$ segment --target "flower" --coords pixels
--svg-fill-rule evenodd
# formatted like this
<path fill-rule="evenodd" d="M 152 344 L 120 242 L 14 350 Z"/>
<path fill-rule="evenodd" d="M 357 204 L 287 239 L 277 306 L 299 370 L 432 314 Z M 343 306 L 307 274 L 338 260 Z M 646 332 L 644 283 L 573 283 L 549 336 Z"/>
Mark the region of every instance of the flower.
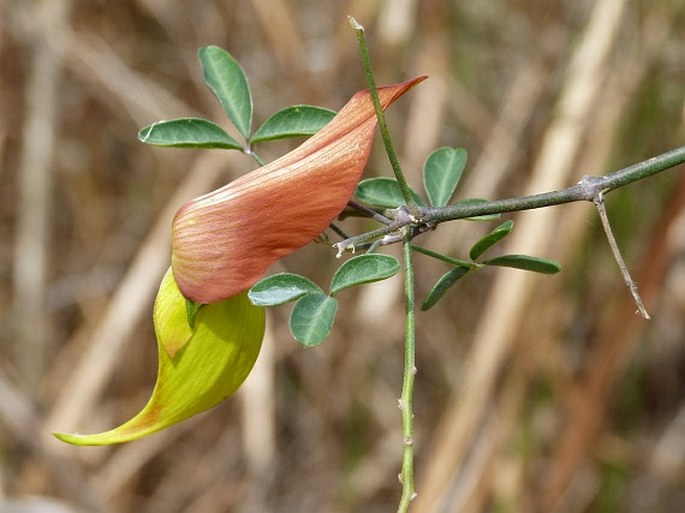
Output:
<path fill-rule="evenodd" d="M 305 245 L 321 234 L 346 206 L 353 193 L 369 157 L 377 121 L 370 93 L 365 90 L 357 93 L 324 128 L 296 149 L 271 163 L 247 174 L 214 191 L 190 201 L 181 207 L 174 218 L 172 228 L 172 268 L 178 287 L 186 298 L 199 303 L 213 303 L 233 296 L 247 289 L 262 277 L 271 264 Z M 403 83 L 378 88 L 379 97 L 383 110 L 426 76 L 421 76 Z"/>

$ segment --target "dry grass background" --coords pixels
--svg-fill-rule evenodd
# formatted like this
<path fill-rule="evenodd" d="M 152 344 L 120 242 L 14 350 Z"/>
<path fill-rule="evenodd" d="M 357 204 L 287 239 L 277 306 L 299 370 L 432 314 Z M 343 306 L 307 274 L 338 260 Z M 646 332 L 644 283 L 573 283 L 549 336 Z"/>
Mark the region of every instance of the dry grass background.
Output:
<path fill-rule="evenodd" d="M 201 82 L 195 50 L 205 44 L 220 44 L 244 65 L 254 91 L 257 120 L 290 103 L 314 103 L 338 109 L 364 82 L 347 13 L 366 25 L 379 82 L 388 83 L 426 72 L 431 78 L 391 109 L 389 120 L 411 182 L 419 186 L 422 160 L 439 145 L 466 146 L 471 157 L 460 196 L 500 197 L 554 189 L 575 183 L 582 175 L 604 173 L 681 145 L 685 137 L 685 2 L 608 0 L 487 2 L 250 0 L 189 2 L 160 1 L 4 0 L 0 5 L 0 366 L 0 513 L 61 511 L 158 513 L 394 511 L 399 496 L 400 424 L 396 402 L 401 384 L 402 340 L 401 282 L 398 278 L 346 294 L 331 340 L 315 350 L 304 350 L 287 335 L 287 308 L 270 310 L 267 337 L 257 368 L 238 395 L 214 411 L 142 441 L 115 448 L 72 448 L 50 438 L 51 429 L 106 430 L 137 412 L 149 395 L 157 365 L 150 304 L 169 258 L 169 218 L 181 202 L 252 168 L 252 162 L 237 153 L 153 149 L 135 141 L 138 128 L 155 120 L 197 114 L 224 122 L 215 102 Z M 544 278 L 517 271 L 485 272 L 465 280 L 436 309 L 418 316 L 417 441 L 417 513 L 470 512 L 682 512 L 685 508 L 685 177 L 682 167 L 608 196 L 616 233 L 653 319 L 641 321 L 620 278 L 591 205 L 580 204 L 515 215 L 516 227 L 506 249 L 561 260 L 563 274 Z M 423 244 L 459 257 L 489 225 L 457 222 L 425 236 Z M 278 267 L 304 273 L 325 286 L 337 263 L 323 246 L 309 246 Z M 417 255 L 419 294 L 446 269 Z M 377 151 L 367 173 L 388 173 L 382 153 Z M 268 159 L 287 149 L 284 145 L 263 148 Z"/>

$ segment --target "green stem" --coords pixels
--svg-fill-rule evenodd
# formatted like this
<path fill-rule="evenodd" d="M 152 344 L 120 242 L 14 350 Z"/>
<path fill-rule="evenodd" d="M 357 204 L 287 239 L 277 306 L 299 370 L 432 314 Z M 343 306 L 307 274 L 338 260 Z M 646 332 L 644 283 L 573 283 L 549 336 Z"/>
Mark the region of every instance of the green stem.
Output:
<path fill-rule="evenodd" d="M 394 174 L 397 181 L 404 200 L 410 213 L 415 216 L 418 214 L 418 208 L 405 177 L 395 150 L 384 115 L 378 94 L 377 87 L 369 54 L 364 34 L 364 28 L 352 16 L 348 16 L 349 21 L 356 33 L 361 57 L 365 71 L 367 80 L 383 142 Z"/>
<path fill-rule="evenodd" d="M 479 267 L 479 264 L 458 259 L 450 257 L 446 255 L 441 254 L 428 249 L 421 246 L 412 245 L 412 249 L 415 251 L 442 261 L 454 266 L 461 266 L 470 268 L 475 269 Z"/>
<path fill-rule="evenodd" d="M 416 348 L 415 315 L 415 302 L 413 253 L 409 235 L 405 235 L 403 242 L 403 265 L 405 285 L 405 350 L 403 380 L 401 396 L 399 406 L 401 412 L 403 440 L 402 463 L 400 478 L 402 485 L 402 494 L 397 513 L 406 513 L 412 500 L 416 497 L 414 486 L 414 427 L 413 400 L 415 376 L 417 371 L 415 358 Z"/>

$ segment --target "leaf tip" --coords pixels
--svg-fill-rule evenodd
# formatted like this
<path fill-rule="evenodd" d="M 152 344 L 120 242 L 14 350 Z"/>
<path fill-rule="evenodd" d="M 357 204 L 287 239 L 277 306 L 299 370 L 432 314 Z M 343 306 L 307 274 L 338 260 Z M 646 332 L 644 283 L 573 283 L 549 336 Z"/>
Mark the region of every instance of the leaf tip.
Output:
<path fill-rule="evenodd" d="M 140 129 L 137 135 L 138 140 L 143 143 L 147 143 L 148 140 L 155 127 L 160 121 L 151 124 L 147 126 Z"/>

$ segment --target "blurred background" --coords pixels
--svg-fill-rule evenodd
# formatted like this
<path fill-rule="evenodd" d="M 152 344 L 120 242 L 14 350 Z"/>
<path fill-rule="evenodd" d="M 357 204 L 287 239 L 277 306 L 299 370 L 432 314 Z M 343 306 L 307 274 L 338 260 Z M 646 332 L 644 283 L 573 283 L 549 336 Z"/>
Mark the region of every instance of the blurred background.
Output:
<path fill-rule="evenodd" d="M 91 432 L 109 429 L 134 415 L 148 399 L 156 373 L 156 348 L 151 319 L 152 300 L 169 260 L 169 220 L 180 204 L 255 167 L 250 159 L 236 152 L 151 148 L 136 141 L 137 129 L 157 120 L 198 114 L 229 126 L 216 101 L 203 85 L 196 53 L 200 45 L 217 44 L 229 50 L 244 67 L 254 92 L 256 125 L 287 104 L 308 103 L 339 109 L 365 82 L 348 13 L 365 25 L 379 83 L 397 82 L 425 72 L 430 78 L 389 109 L 389 125 L 411 183 L 419 189 L 423 159 L 438 145 L 464 146 L 470 156 L 458 197 L 498 198 L 563 188 L 587 174 L 603 174 L 682 145 L 685 140 L 685 1 L 610 0 L 528 1 L 207 0 L 200 2 L 149 0 L 2 0 L 0 18 L 0 512 L 206 513 L 221 512 L 385 512 L 397 509 L 402 438 L 398 408 L 403 354 L 403 309 L 400 277 L 345 292 L 333 334 L 322 346 L 307 351 L 289 337 L 287 307 L 271 308 L 263 350 L 256 368 L 240 392 L 216 409 L 142 441 L 111 448 L 73 448 L 51 438 L 51 430 Z M 580 203 L 503 217 L 517 224 L 501 250 L 560 260 L 563 273 L 542 277 L 516 270 L 487 270 L 464 279 L 431 311 L 418 314 L 418 368 L 416 402 L 417 497 L 412 512 L 685 512 L 685 169 L 681 166 L 607 196 L 614 231 L 652 318 L 641 320 L 615 265 L 593 206 Z M 472 243 L 497 224 L 462 222 L 445 224 L 416 242 L 463 259 Z M 339 263 L 326 245 L 310 245 L 273 268 L 303 273 L 324 287 Z M 417 286 L 420 299 L 449 267 L 417 254 Z M 378 143 L 365 176 L 390 173 Z M 297 144 L 276 142 L 258 150 L 269 161 Z"/>

